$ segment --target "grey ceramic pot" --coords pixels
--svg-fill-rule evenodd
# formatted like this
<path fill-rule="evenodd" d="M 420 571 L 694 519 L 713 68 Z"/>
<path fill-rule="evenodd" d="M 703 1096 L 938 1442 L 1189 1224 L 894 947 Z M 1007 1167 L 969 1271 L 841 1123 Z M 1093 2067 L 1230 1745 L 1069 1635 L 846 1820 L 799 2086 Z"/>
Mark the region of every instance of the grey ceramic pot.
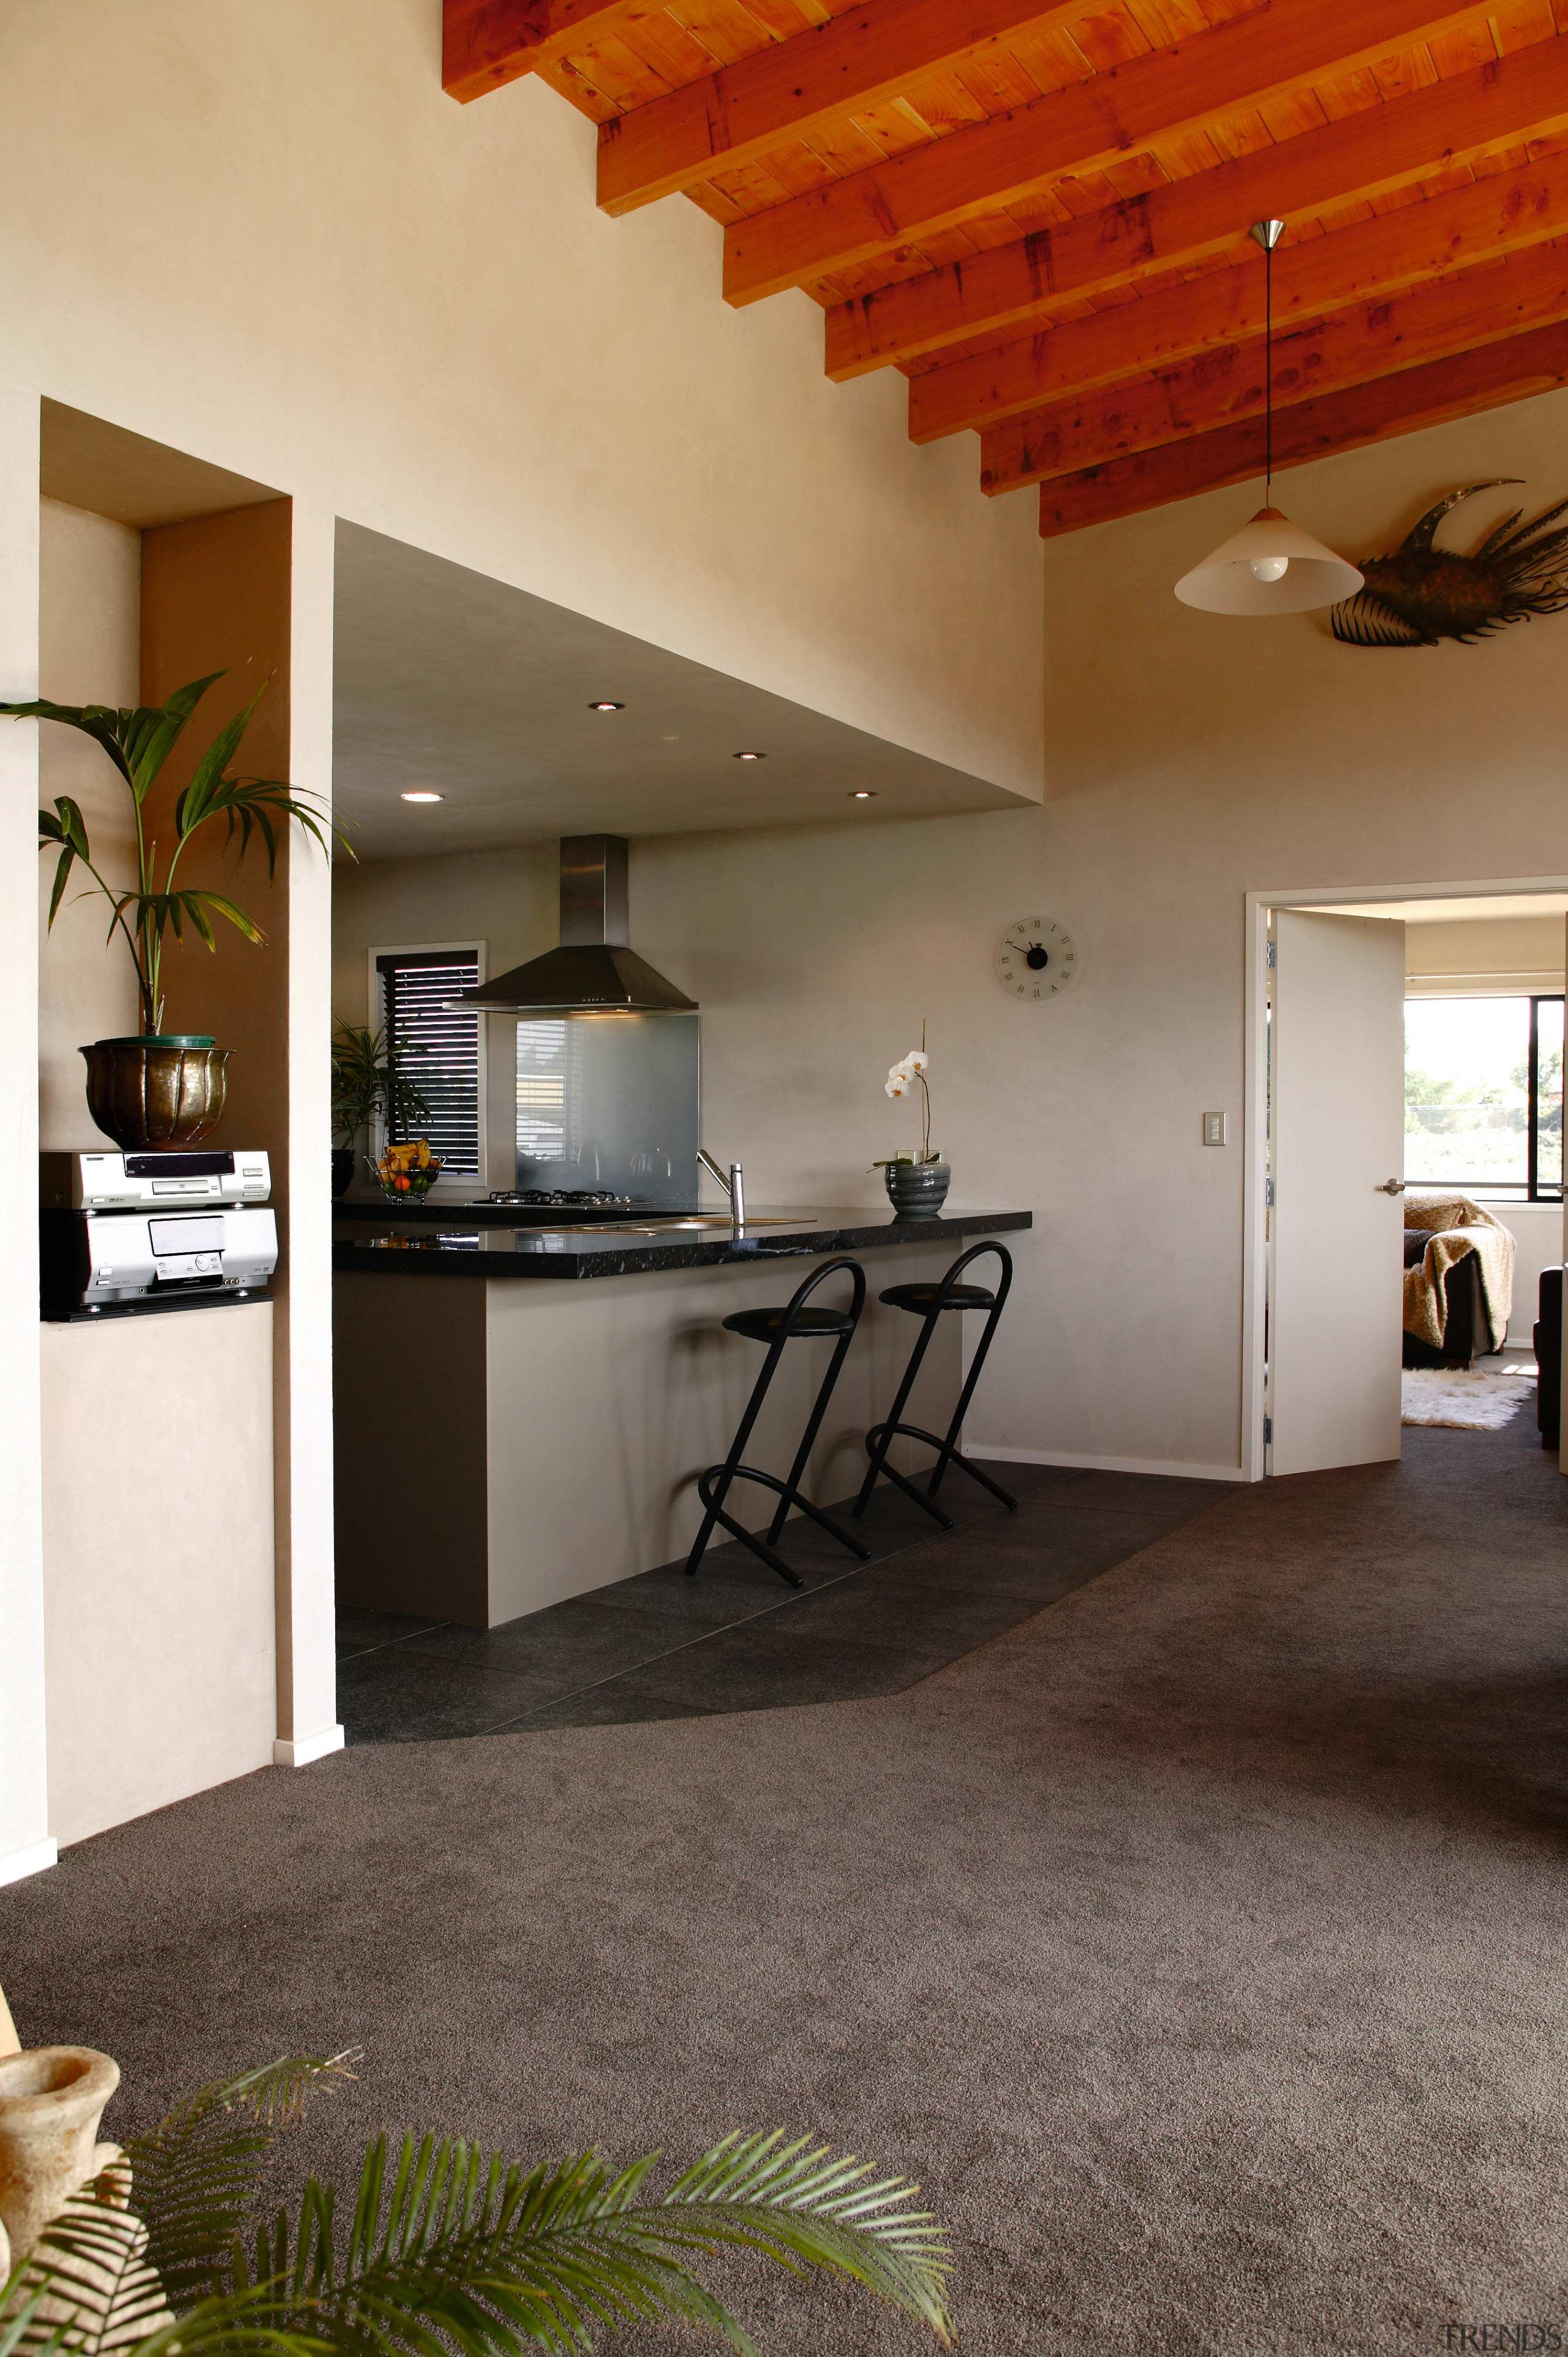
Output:
<path fill-rule="evenodd" d="M 885 1170 L 886 1190 L 899 1218 L 938 1218 L 950 1185 L 951 1171 L 945 1160 L 920 1165 L 908 1163 L 888 1165 Z"/>

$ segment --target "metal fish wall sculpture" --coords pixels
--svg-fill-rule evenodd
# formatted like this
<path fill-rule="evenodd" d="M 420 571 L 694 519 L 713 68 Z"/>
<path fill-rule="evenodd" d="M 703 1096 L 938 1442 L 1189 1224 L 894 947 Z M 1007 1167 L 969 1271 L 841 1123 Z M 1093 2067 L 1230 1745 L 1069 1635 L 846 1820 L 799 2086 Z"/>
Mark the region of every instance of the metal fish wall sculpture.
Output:
<path fill-rule="evenodd" d="M 1544 530 L 1568 511 L 1567 499 L 1517 531 L 1522 509 L 1507 517 L 1471 555 L 1434 548 L 1434 530 L 1450 510 L 1479 491 L 1522 479 L 1497 479 L 1451 493 L 1421 518 L 1396 553 L 1360 563 L 1366 584 L 1359 593 L 1331 608 L 1333 637 L 1347 644 L 1372 647 L 1434 646 L 1444 636 L 1467 643 L 1509 623 L 1568 608 L 1568 525 Z"/>

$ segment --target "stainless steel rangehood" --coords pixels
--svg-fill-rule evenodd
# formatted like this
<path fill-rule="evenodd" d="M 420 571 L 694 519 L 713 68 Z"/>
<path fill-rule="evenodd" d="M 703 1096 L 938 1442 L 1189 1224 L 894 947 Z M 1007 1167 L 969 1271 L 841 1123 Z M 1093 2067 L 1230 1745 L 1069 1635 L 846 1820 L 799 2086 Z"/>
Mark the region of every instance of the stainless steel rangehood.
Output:
<path fill-rule="evenodd" d="M 449 1008 L 529 1015 L 600 1011 L 643 1012 L 693 1011 L 697 1003 L 676 988 L 628 946 L 628 843 L 624 837 L 598 834 L 561 839 L 560 946 L 446 1002 Z"/>

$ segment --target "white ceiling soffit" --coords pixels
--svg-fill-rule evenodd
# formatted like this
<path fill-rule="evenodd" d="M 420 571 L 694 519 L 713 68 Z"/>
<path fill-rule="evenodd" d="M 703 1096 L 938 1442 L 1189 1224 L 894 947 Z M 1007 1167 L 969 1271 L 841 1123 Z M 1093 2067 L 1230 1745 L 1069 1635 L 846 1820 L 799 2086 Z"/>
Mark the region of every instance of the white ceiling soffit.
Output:
<path fill-rule="evenodd" d="M 336 562 L 334 795 L 361 859 L 483 849 L 601 830 L 628 835 L 831 821 L 857 825 L 879 819 L 1031 806 L 1019 796 L 496 580 L 357 525 L 338 521 Z M 442 793 L 440 804 L 407 805 L 399 797 L 419 788 Z M 626 708 L 600 715 L 587 707 L 607 698 Z M 736 760 L 741 750 L 763 751 L 762 761 Z M 851 801 L 855 788 L 870 789 L 874 801 Z"/>
<path fill-rule="evenodd" d="M 1311 905 L 1316 912 L 1402 920 L 1408 924 L 1510 920 L 1564 916 L 1568 911 L 1568 893 L 1506 893 L 1479 897 Z"/>

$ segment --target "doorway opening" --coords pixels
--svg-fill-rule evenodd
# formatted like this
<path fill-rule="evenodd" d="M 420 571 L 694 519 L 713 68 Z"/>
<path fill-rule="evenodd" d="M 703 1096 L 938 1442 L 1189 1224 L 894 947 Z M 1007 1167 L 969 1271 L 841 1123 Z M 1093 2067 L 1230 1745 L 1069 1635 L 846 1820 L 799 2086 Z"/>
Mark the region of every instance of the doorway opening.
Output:
<path fill-rule="evenodd" d="M 1563 1052 L 1567 878 L 1558 877 L 1249 894 L 1243 1468 L 1248 1479 L 1398 1458 L 1402 1416 L 1504 1415 L 1502 1390 L 1535 1366 L 1531 1343 L 1541 1273 L 1563 1264 Z"/>

